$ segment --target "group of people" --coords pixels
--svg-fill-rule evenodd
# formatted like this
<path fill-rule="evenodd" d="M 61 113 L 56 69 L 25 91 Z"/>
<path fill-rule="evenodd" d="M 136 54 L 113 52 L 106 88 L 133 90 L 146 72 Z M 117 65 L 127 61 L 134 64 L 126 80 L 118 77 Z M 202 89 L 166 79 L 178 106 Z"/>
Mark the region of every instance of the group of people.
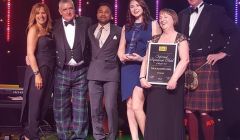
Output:
<path fill-rule="evenodd" d="M 39 140 L 39 123 L 44 119 L 52 93 L 53 91 L 53 108 L 58 137 L 62 140 L 77 140 L 86 139 L 89 127 L 88 95 L 90 102 L 93 137 L 97 140 L 105 139 L 116 140 L 118 125 L 117 96 L 121 86 L 122 101 L 126 101 L 127 115 L 132 140 L 139 140 L 138 127 L 146 140 L 185 140 L 184 117 L 186 120 L 186 127 L 188 131 L 190 140 L 199 140 L 198 128 L 202 127 L 205 140 L 214 140 L 214 119 L 210 116 L 211 112 L 222 110 L 221 88 L 216 63 L 220 60 L 230 55 L 229 46 L 232 36 L 236 30 L 234 23 L 227 17 L 223 8 L 205 3 L 201 0 L 188 0 L 190 6 L 178 14 L 172 9 L 161 9 L 159 16 L 159 21 L 153 20 L 145 0 L 130 0 L 127 13 L 126 24 L 121 28 L 111 23 L 112 15 L 111 6 L 107 3 L 99 4 L 96 16 L 99 23 L 92 25 L 91 19 L 87 17 L 76 17 L 74 5 L 73 0 L 59 0 L 59 12 L 62 18 L 56 20 L 53 26 L 49 10 L 45 4 L 38 3 L 33 6 L 29 17 L 27 39 L 27 55 L 26 60 L 28 65 L 26 69 L 24 85 L 24 96 L 21 119 L 24 129 L 24 140 Z M 178 54 L 176 68 L 166 86 L 162 85 L 151 85 L 146 79 L 148 55 L 148 41 L 158 43 L 176 43 Z M 199 84 L 196 90 L 184 90 L 184 73 L 187 69 L 195 70 L 199 68 L 198 75 Z M 106 110 L 109 133 L 107 139 L 104 131 L 103 125 Z M 144 109 L 145 99 L 146 97 L 146 115 Z M 227 43 L 223 41 L 227 36 Z M 201 126 L 197 122 L 202 122 Z"/>

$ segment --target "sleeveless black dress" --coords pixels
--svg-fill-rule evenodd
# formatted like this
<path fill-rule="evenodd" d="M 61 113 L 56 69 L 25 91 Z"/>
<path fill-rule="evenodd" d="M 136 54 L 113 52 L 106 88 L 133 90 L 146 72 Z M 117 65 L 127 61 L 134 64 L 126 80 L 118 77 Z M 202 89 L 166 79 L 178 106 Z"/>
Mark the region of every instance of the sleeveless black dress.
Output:
<path fill-rule="evenodd" d="M 42 77 L 43 81 L 43 86 L 39 91 L 35 86 L 35 77 L 32 70 L 30 66 L 26 67 L 24 83 L 24 90 L 22 106 L 22 111 L 20 120 L 24 127 L 24 132 L 27 137 L 31 139 L 38 139 L 38 127 L 41 120 L 43 120 L 46 114 L 49 103 L 53 89 L 53 79 L 54 73 L 53 75 L 55 64 L 55 47 L 54 42 L 51 36 L 52 35 L 47 35 L 43 36 L 40 36 L 38 39 L 35 55 L 38 67 Z"/>
<path fill-rule="evenodd" d="M 185 138 L 184 127 L 184 120 L 183 122 L 184 114 L 184 76 L 182 76 L 178 79 L 177 84 L 177 86 L 175 90 L 168 90 L 167 91 L 166 86 L 155 86 L 154 84 L 151 88 L 146 90 L 147 95 L 146 102 L 147 103 L 146 108 L 146 122 L 144 140 L 184 140 Z M 175 38 L 175 43 L 179 43 L 182 41 L 187 39 L 183 36 L 184 35 L 178 33 L 176 39 Z M 160 35 L 158 38 L 153 40 L 155 42 L 159 41 Z"/>

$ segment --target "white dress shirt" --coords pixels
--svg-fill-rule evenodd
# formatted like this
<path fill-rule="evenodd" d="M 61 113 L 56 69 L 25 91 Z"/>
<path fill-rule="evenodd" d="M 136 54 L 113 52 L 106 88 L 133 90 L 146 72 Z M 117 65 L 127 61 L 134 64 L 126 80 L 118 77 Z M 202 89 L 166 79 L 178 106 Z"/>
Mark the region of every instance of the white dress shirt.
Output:
<path fill-rule="evenodd" d="M 62 19 L 64 29 L 67 41 L 70 48 L 71 49 L 73 48 L 75 37 L 75 31 L 76 21 L 74 20 L 73 19 L 74 25 L 68 24 L 69 25 L 65 26 L 64 21 L 66 20 Z M 77 63 L 72 57 L 71 59 L 68 63 L 68 65 L 77 65 Z"/>
<path fill-rule="evenodd" d="M 103 26 L 104 28 L 103 27 L 102 31 L 99 41 L 99 47 L 101 48 L 107 39 L 110 33 L 110 23 L 107 24 Z M 98 25 L 94 32 L 94 36 L 96 37 L 99 31 L 102 26 L 103 25 L 98 24 Z"/>
<path fill-rule="evenodd" d="M 200 16 L 202 11 L 204 7 L 204 5 L 202 1 L 197 7 L 198 9 L 198 13 L 195 12 L 190 15 L 189 30 L 189 36 L 190 36 L 198 20 L 199 16 Z"/>

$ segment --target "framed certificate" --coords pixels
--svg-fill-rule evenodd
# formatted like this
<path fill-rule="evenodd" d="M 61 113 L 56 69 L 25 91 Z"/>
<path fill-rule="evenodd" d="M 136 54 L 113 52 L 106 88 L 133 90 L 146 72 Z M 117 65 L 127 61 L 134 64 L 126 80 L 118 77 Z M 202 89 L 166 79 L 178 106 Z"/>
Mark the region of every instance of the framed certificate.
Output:
<path fill-rule="evenodd" d="M 163 85 L 167 85 L 168 81 L 169 81 L 172 75 L 175 70 L 177 61 L 177 52 L 178 52 L 177 48 L 177 44 L 173 43 L 149 43 L 148 54 L 147 69 L 147 73 L 146 78 L 148 82 L 152 84 Z"/>

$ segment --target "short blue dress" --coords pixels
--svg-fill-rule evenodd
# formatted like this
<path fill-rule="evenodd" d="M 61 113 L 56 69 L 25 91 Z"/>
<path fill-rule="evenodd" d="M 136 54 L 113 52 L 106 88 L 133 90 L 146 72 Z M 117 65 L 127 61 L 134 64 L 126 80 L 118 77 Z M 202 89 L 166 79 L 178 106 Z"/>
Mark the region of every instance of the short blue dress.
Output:
<path fill-rule="evenodd" d="M 151 22 L 149 22 L 146 29 L 145 29 L 143 24 L 141 23 L 135 23 L 131 29 L 127 30 L 126 30 L 125 34 L 126 42 L 126 49 L 125 53 L 127 53 L 127 52 L 131 46 L 133 48 L 133 52 L 138 54 L 141 56 L 145 56 L 147 47 L 147 43 L 152 37 L 152 26 Z M 132 96 L 133 90 L 136 87 L 134 86 L 139 86 L 140 88 L 140 83 L 139 79 L 141 64 L 143 62 L 135 61 L 127 61 L 127 62 L 121 65 L 121 89 L 122 101 L 126 100 L 127 99 Z"/>

